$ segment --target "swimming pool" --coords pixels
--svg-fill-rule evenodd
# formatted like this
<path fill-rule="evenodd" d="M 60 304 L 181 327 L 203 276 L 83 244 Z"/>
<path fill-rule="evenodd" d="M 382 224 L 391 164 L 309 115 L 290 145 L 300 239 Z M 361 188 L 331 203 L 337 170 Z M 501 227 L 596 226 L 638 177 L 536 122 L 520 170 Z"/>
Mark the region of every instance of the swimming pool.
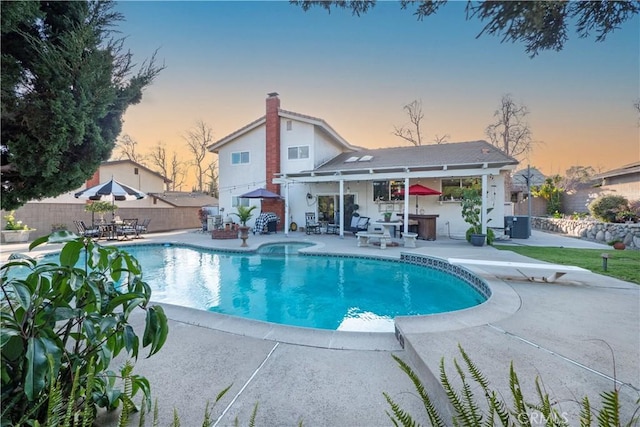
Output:
<path fill-rule="evenodd" d="M 252 253 L 234 253 L 177 245 L 136 245 L 121 247 L 138 259 L 143 269 L 143 278 L 153 288 L 152 300 L 273 323 L 332 330 L 390 332 L 394 330 L 393 318 L 397 316 L 432 314 L 459 310 L 477 305 L 485 301 L 487 297 L 460 277 L 432 268 L 405 262 L 369 258 L 319 255 L 300 255 L 297 250 L 309 244 L 269 244 Z"/>

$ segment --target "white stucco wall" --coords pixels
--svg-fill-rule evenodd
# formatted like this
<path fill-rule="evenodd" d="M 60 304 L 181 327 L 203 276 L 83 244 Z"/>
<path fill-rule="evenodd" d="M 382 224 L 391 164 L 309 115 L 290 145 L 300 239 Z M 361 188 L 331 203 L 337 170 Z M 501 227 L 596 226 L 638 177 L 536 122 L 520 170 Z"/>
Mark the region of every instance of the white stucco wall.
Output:
<path fill-rule="evenodd" d="M 231 143 L 220 148 L 218 157 L 219 165 L 219 206 L 224 209 L 223 216 L 225 217 L 236 210 L 232 205 L 232 198 L 257 188 L 265 187 L 266 183 L 265 174 L 265 126 L 263 125 L 239 137 Z M 248 151 L 250 158 L 248 164 L 231 165 L 232 152 Z M 260 206 L 260 200 L 252 200 L 250 204 Z M 237 222 L 237 217 L 231 216 L 233 220 Z M 253 225 L 252 221 L 247 224 Z"/>
<path fill-rule="evenodd" d="M 343 152 L 341 147 L 336 144 L 323 132 L 320 129 L 316 128 L 313 136 L 314 140 L 315 153 L 314 160 L 314 166 L 316 167 L 325 163 Z"/>
<path fill-rule="evenodd" d="M 438 196 L 418 196 L 418 213 L 438 215 L 436 222 L 436 235 L 442 237 L 463 237 L 469 226 L 464 221 L 461 214 L 461 203 L 457 201 L 440 201 Z M 318 215 L 317 196 L 339 194 L 339 181 L 312 184 L 304 183 L 289 183 L 289 206 L 292 219 L 300 226 L 304 225 L 304 212 L 314 212 Z M 404 201 L 376 203 L 373 199 L 373 181 L 344 181 L 344 194 L 354 194 L 354 200 L 360 207 L 358 213 L 363 216 L 368 216 L 373 221 L 383 219 L 382 213 L 392 206 L 394 214 L 402 214 L 404 210 Z M 490 210 L 488 227 L 502 228 L 504 221 L 504 205 L 502 201 L 504 197 L 504 174 L 487 177 L 487 206 Z M 441 178 L 410 179 L 410 184 L 420 184 L 441 191 Z M 409 196 L 409 214 L 416 214 L 416 196 Z M 351 218 L 345 218 L 345 223 L 347 227 Z M 307 193 L 312 194 L 312 199 L 305 198 Z"/>
<path fill-rule="evenodd" d="M 164 180 L 161 176 L 154 174 L 143 168 L 138 167 L 132 163 L 125 162 L 114 164 L 102 164 L 99 168 L 99 179 L 100 183 L 104 183 L 114 177 L 118 182 L 132 187 L 145 193 L 162 193 L 165 189 Z M 28 203 L 44 203 L 85 204 L 87 199 L 81 199 L 75 198 L 74 194 L 86 188 L 86 184 L 79 188 L 53 198 L 46 198 L 39 201 L 32 201 Z M 160 201 L 155 204 L 152 197 L 147 197 L 140 200 L 121 202 L 115 202 L 119 205 L 125 204 L 130 207 L 152 207 L 170 206 Z M 138 168 L 138 174 L 135 173 L 135 168 Z"/>
<path fill-rule="evenodd" d="M 314 168 L 314 163 L 316 148 L 313 142 L 314 125 L 286 118 L 281 118 L 281 150 L 280 154 L 281 162 L 281 172 L 286 173 L 292 173 L 304 170 L 310 170 Z M 288 159 L 288 151 L 289 147 L 298 147 L 301 146 L 309 146 L 309 158 L 305 159 Z M 287 122 L 291 122 L 291 130 L 287 130 Z"/>

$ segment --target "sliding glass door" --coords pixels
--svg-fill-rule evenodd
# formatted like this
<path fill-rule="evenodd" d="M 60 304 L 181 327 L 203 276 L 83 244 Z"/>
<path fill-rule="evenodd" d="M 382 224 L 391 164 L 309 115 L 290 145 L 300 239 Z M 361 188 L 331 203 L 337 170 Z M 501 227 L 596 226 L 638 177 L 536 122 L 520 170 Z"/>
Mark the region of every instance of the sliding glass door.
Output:
<path fill-rule="evenodd" d="M 339 194 L 334 194 L 332 195 L 322 195 L 318 196 L 318 215 L 320 221 L 326 221 L 332 224 L 337 224 L 340 222 L 339 201 Z M 344 198 L 344 205 L 345 213 L 344 217 L 347 225 L 349 222 L 354 211 L 355 195 L 351 194 L 347 194 L 343 196 Z"/>

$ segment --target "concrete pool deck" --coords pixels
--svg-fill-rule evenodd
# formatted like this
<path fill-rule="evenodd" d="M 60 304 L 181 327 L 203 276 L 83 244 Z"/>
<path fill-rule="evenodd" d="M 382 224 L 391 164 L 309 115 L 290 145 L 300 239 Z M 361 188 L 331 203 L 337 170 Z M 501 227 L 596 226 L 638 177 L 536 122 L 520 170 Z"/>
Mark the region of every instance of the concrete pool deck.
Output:
<path fill-rule="evenodd" d="M 613 390 L 615 376 L 621 393 L 622 414 L 628 417 L 640 392 L 640 286 L 593 273 L 571 272 L 553 284 L 528 282 L 510 268 L 469 266 L 470 270 L 486 279 L 495 294 L 486 304 L 462 312 L 395 320 L 405 343 L 404 350 L 393 333 L 359 333 L 320 331 L 267 324 L 166 305 L 171 330 L 166 345 L 158 354 L 148 359 L 139 358 L 134 372 L 148 378 L 158 402 L 161 425 L 169 425 L 175 407 L 184 426 L 201 425 L 206 401 L 213 402 L 220 391 L 231 384 L 229 392 L 212 408 L 212 417 L 220 425 L 247 424 L 256 403 L 258 407 L 256 426 L 287 426 L 302 423 L 306 426 L 367 426 L 392 425 L 386 413 L 390 409 L 381 393 L 386 392 L 419 420 L 424 420 L 422 406 L 409 379 L 400 371 L 391 353 L 408 362 L 421 376 L 427 387 L 438 389 L 428 379 L 432 372 L 437 377 L 442 356 L 450 374 L 454 358 L 461 360 L 457 347 L 461 345 L 506 401 L 511 404 L 509 388 L 509 363 L 513 362 L 526 398 L 535 401 L 534 377 L 540 376 L 543 386 L 567 416 L 571 425 L 578 425 L 576 400 L 588 395 L 593 406 L 600 407 L 599 392 Z M 399 258 L 401 252 L 423 254 L 446 259 L 451 257 L 520 262 L 538 262 L 509 251 L 500 251 L 492 247 L 473 247 L 465 241 L 442 238 L 432 242 L 418 241 L 417 247 L 357 248 L 354 236 L 312 235 L 297 232 L 288 234 L 250 235 L 247 242 L 251 250 L 264 243 L 282 241 L 310 241 L 318 244 L 315 250 L 329 253 Z M 239 240 L 212 240 L 209 235 L 191 231 L 147 235 L 133 243 L 174 242 L 215 248 L 241 250 Z M 592 248 L 610 250 L 608 246 L 533 230 L 532 238 L 514 240 L 507 244 Z M 10 252 L 24 252 L 27 245 L 2 245 L 2 260 Z M 608 268 L 616 268 L 610 259 Z"/>

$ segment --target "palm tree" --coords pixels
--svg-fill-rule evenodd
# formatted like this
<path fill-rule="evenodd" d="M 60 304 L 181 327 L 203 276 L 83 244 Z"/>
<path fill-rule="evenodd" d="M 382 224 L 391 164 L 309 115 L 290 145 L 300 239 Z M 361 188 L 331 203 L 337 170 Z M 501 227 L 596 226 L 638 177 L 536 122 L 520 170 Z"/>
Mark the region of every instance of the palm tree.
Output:
<path fill-rule="evenodd" d="M 254 206 L 247 207 L 249 206 L 238 206 L 237 209 L 237 213 L 232 213 L 232 215 L 234 215 L 238 216 L 239 220 L 242 225 L 242 226 L 246 227 L 246 222 L 253 217 L 252 211 L 258 206 Z"/>

